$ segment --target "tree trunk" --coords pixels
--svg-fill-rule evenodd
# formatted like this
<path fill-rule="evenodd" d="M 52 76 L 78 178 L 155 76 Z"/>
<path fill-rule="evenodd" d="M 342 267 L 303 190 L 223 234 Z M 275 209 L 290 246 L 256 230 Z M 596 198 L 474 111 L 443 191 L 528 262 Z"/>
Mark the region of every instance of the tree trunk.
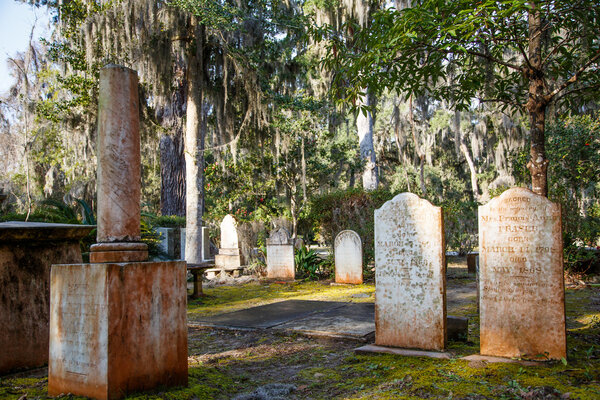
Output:
<path fill-rule="evenodd" d="M 363 189 L 367 191 L 371 191 L 377 189 L 378 183 L 378 179 L 376 159 L 373 142 L 373 137 L 374 119 L 370 111 L 365 112 L 359 110 L 356 120 L 357 132 L 359 137 L 360 153 L 361 159 L 365 164 L 362 177 Z M 367 93 L 365 96 L 359 97 L 358 104 L 359 108 L 362 105 L 368 106 L 372 104 L 372 100 L 367 89 Z"/>
<path fill-rule="evenodd" d="M 202 262 L 202 217 L 204 205 L 203 169 L 204 159 L 203 153 L 204 141 L 201 122 L 203 93 L 202 70 L 203 33 L 194 17 L 192 23 L 195 28 L 195 37 L 188 56 L 189 61 L 186 122 L 185 149 L 186 184 L 186 236 L 185 259 L 188 263 L 195 264 Z"/>
<path fill-rule="evenodd" d="M 466 144 L 460 128 L 460 112 L 456 110 L 454 117 L 455 142 L 455 146 L 458 145 L 459 150 L 462 152 L 467 162 L 469 168 L 471 180 L 471 186 L 473 198 L 477 202 L 479 199 L 478 183 L 477 176 L 477 172 L 473 160 L 471 156 L 468 148 Z"/>
<path fill-rule="evenodd" d="M 411 130 L 412 135 L 415 147 L 415 151 L 418 157 L 420 164 L 420 172 L 419 172 L 421 191 L 421 196 L 426 198 L 426 192 L 427 190 L 424 177 L 424 169 L 425 155 L 421 152 L 418 139 L 417 140 L 415 125 L 414 120 L 413 103 L 413 99 L 412 94 L 409 98 L 409 119 Z"/>
<path fill-rule="evenodd" d="M 461 140 L 460 146 L 460 150 L 461 150 L 467 162 L 470 171 L 471 181 L 471 187 L 474 200 L 479 201 L 478 183 L 477 178 L 477 174 L 474 163 L 471 157 L 468 149 L 465 143 Z"/>
<path fill-rule="evenodd" d="M 303 201 L 303 205 L 307 205 L 307 178 L 306 171 L 307 165 L 306 167 L 305 148 L 305 140 L 304 136 L 302 136 L 301 141 L 301 159 L 302 177 L 302 181 Z"/>
<path fill-rule="evenodd" d="M 161 211 L 162 215 L 170 215 L 185 216 L 185 196 L 186 192 L 185 185 L 185 164 L 183 136 L 181 130 L 173 135 L 163 135 L 160 139 L 159 147 L 160 153 L 161 193 Z"/>
<path fill-rule="evenodd" d="M 526 106 L 529 113 L 530 129 L 530 160 L 527 165 L 531 175 L 532 183 L 531 187 L 533 192 L 546 197 L 548 196 L 547 173 L 548 160 L 546 159 L 545 144 L 545 115 L 547 107 L 547 102 L 544 96 L 544 89 L 545 85 L 542 67 L 542 56 L 541 58 L 543 31 L 548 28 L 542 27 L 542 20 L 540 11 L 537 7 L 536 2 L 530 2 L 531 9 L 528 16 L 529 30 L 529 46 L 528 53 L 530 68 L 525 72 L 529 81 L 529 99 Z"/>

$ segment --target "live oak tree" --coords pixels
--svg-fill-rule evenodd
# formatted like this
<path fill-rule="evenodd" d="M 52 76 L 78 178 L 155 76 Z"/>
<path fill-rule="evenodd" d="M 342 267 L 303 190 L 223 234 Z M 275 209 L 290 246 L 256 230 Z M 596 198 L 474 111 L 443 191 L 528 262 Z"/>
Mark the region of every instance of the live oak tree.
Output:
<path fill-rule="evenodd" d="M 528 164 L 533 192 L 548 195 L 547 173 L 548 163 L 545 147 L 545 127 L 548 110 L 565 110 L 586 111 L 588 103 L 600 94 L 600 8 L 594 0 L 487 0 L 474 2 L 470 0 L 427 0 L 413 2 L 412 7 L 401 10 L 387 9 L 376 13 L 369 29 L 357 30 L 352 47 L 344 47 L 344 42 L 330 36 L 330 55 L 324 63 L 337 71 L 335 78 L 345 101 L 354 102 L 360 95 L 362 88 L 367 87 L 374 91 L 392 88 L 406 95 L 426 95 L 434 99 L 450 101 L 457 109 L 465 109 L 478 103 L 498 103 L 503 111 L 527 114 L 529 122 L 530 158 Z"/>

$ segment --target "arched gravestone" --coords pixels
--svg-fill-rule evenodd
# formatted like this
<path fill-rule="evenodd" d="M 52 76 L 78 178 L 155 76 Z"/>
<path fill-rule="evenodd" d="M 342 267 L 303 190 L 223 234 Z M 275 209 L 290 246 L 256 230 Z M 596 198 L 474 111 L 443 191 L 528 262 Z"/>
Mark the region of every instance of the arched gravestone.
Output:
<path fill-rule="evenodd" d="M 566 339 L 563 262 L 560 205 L 553 203 L 546 198 L 523 188 L 512 188 L 479 208 L 480 321 L 480 351 L 482 355 L 492 356 L 560 359 L 566 356 Z"/>
<path fill-rule="evenodd" d="M 295 280 L 295 266 L 293 241 L 290 237 L 289 231 L 282 227 L 272 232 L 267 241 L 267 278 L 271 279 L 290 280 Z"/>
<path fill-rule="evenodd" d="M 342 230 L 336 237 L 334 243 L 335 271 L 335 283 L 359 284 L 363 284 L 362 255 L 362 243 L 359 235 L 355 232 L 351 230 Z"/>
<path fill-rule="evenodd" d="M 375 341 L 377 345 L 430 350 L 444 350 L 446 342 L 446 311 L 445 248 L 442 209 L 411 193 L 401 193 L 375 211 L 375 251 L 376 297 L 375 313 L 376 331 Z"/>
<path fill-rule="evenodd" d="M 228 214 L 223 219 L 220 226 L 221 234 L 221 242 L 219 252 L 215 257 L 215 264 L 216 268 L 239 268 L 242 263 L 239 247 L 237 227 L 237 223 L 232 215 Z"/>

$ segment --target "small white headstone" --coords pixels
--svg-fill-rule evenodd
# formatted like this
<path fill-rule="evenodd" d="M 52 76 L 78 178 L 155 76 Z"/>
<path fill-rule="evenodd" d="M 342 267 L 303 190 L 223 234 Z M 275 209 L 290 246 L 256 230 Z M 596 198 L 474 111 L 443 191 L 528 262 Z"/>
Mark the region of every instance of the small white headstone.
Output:
<path fill-rule="evenodd" d="M 221 241 L 220 248 L 227 249 L 239 249 L 238 239 L 237 224 L 234 218 L 231 214 L 227 214 L 224 218 L 221 223 L 220 227 L 221 231 Z"/>
<path fill-rule="evenodd" d="M 271 279 L 290 280 L 295 279 L 295 270 L 294 249 L 293 242 L 288 231 L 284 228 L 280 228 L 273 232 L 272 232 L 267 242 L 267 278 Z"/>
<path fill-rule="evenodd" d="M 349 230 L 344 230 L 337 235 L 334 242 L 335 272 L 335 283 L 363 284 L 362 253 L 362 243 L 360 237 L 355 231 Z"/>

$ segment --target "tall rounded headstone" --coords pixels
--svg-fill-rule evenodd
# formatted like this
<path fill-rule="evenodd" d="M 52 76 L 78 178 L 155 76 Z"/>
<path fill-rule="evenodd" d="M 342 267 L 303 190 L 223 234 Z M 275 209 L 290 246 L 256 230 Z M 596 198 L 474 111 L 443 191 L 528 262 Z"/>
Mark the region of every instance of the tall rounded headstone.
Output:
<path fill-rule="evenodd" d="M 379 209 L 375 211 L 375 250 L 376 294 L 375 314 L 376 332 L 375 340 L 377 345 L 428 350 L 444 350 L 446 342 L 446 314 L 445 245 L 442 209 L 411 193 L 402 193 L 387 202 Z"/>
<path fill-rule="evenodd" d="M 335 275 L 335 282 L 349 284 L 363 284 L 362 251 L 362 244 L 360 236 L 354 231 L 350 230 L 342 230 L 336 237 L 334 241 Z"/>
<path fill-rule="evenodd" d="M 512 188 L 479 208 L 480 348 L 481 354 L 487 356 L 559 359 L 566 357 L 566 335 L 564 293 L 563 256 L 560 205 L 553 203 L 546 198 L 523 188 Z"/>

